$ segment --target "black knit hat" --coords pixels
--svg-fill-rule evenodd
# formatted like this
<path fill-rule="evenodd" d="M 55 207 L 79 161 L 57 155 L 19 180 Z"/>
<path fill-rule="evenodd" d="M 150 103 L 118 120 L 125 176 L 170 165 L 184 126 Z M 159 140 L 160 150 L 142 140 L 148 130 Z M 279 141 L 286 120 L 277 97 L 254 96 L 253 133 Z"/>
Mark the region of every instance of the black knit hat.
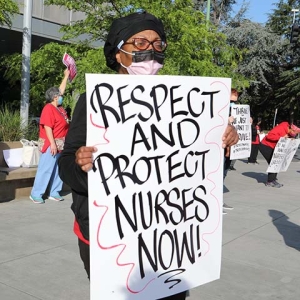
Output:
<path fill-rule="evenodd" d="M 113 21 L 108 35 L 104 47 L 104 54 L 106 58 L 106 62 L 108 67 L 116 71 L 119 69 L 119 64 L 116 59 L 116 54 L 124 42 L 129 38 L 135 34 L 142 31 L 147 30 L 152 30 L 158 33 L 161 39 L 166 42 L 166 38 L 163 25 L 161 21 L 153 15 L 148 13 L 144 11 L 140 13 L 134 13 L 124 17 L 119 18 Z"/>

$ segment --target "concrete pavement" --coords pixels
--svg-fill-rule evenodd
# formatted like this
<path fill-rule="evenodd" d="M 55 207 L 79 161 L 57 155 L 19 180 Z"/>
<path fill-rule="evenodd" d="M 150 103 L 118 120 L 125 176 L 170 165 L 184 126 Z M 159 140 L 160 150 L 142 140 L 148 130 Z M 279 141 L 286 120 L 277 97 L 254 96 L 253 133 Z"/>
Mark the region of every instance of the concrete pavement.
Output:
<path fill-rule="evenodd" d="M 300 290 L 300 156 L 295 156 L 287 172 L 279 174 L 279 181 L 285 185 L 279 189 L 265 186 L 267 163 L 259 156 L 260 165 L 249 165 L 240 160 L 235 163 L 236 171 L 230 171 L 225 181 L 224 202 L 235 207 L 230 211 L 224 216 L 223 245 L 221 279 L 191 290 L 189 300 L 244 300 L 277 299 L 294 300 L 299 299 Z M 89 299 L 89 284 L 78 253 L 77 240 L 72 231 L 73 215 L 70 209 L 71 196 L 67 195 L 64 201 L 59 203 L 48 200 L 45 205 L 34 205 L 27 197 L 0 204 L 0 300 L 76 300 Z"/>

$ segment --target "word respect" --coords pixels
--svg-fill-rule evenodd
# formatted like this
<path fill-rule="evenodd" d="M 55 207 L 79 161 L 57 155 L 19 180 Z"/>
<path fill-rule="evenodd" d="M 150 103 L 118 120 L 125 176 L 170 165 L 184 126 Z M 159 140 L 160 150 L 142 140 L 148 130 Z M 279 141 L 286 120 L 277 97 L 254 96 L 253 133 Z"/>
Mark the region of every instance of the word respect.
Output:
<path fill-rule="evenodd" d="M 128 84 L 115 89 L 113 86 L 107 83 L 102 83 L 97 85 L 96 85 L 90 99 L 90 103 L 93 110 L 96 113 L 100 112 L 105 128 L 109 128 L 109 114 L 117 123 L 121 122 L 124 123 L 133 118 L 137 115 L 138 119 L 143 122 L 147 122 L 150 118 L 155 117 L 156 121 L 160 121 L 162 117 L 161 114 L 161 108 L 169 102 L 171 118 L 178 116 L 186 116 L 190 115 L 195 118 L 199 117 L 204 111 L 209 110 L 210 119 L 214 117 L 213 103 L 214 95 L 221 91 L 201 91 L 198 87 L 194 87 L 189 90 L 186 95 L 182 95 L 182 91 L 180 89 L 180 85 L 169 87 L 163 84 L 156 85 L 146 91 L 145 86 L 139 85 L 129 89 Z M 148 111 L 148 113 L 143 112 L 133 113 L 132 104 L 139 106 Z M 117 109 L 108 104 L 115 96 L 119 104 L 114 106 L 119 108 Z M 151 101 L 145 101 L 147 97 L 151 99 Z M 208 102 L 206 97 L 210 97 Z M 204 107 L 208 105 L 208 109 Z"/>

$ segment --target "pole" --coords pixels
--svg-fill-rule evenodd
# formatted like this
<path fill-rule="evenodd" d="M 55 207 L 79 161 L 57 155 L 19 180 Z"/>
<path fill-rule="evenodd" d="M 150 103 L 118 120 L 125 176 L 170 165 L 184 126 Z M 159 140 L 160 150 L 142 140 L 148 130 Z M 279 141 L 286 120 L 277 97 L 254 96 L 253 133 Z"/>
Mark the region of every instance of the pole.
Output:
<path fill-rule="evenodd" d="M 210 8 L 211 4 L 210 6 L 210 0 L 207 0 L 207 5 L 206 20 L 206 25 L 208 29 L 210 18 Z"/>
<path fill-rule="evenodd" d="M 295 23 L 296 13 L 297 12 L 299 12 L 299 9 L 292 9 L 293 15 L 293 25 Z"/>
<path fill-rule="evenodd" d="M 275 112 L 273 123 L 273 129 L 275 127 L 276 119 L 277 114 L 278 110 L 276 107 Z"/>
<path fill-rule="evenodd" d="M 30 67 L 31 45 L 31 39 L 32 31 L 31 27 L 32 19 L 32 0 L 24 0 L 23 28 L 23 34 L 22 57 L 22 67 L 21 90 L 21 102 L 20 107 L 21 127 L 24 128 L 28 125 L 29 99 L 30 79 Z"/>

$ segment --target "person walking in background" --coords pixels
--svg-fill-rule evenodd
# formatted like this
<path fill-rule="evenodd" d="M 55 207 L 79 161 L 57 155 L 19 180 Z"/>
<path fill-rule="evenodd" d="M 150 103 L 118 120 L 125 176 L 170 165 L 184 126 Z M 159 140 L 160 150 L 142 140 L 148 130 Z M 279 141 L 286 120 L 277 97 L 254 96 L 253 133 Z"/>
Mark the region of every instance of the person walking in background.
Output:
<path fill-rule="evenodd" d="M 63 100 L 62 96 L 66 88 L 67 82 L 69 75 L 67 68 L 64 72 L 64 77 L 59 88 L 55 87 L 52 87 L 47 90 L 45 94 L 46 100 L 46 104 L 42 111 L 39 124 L 39 148 L 41 152 L 41 155 L 37 171 L 32 190 L 31 191 L 30 198 L 34 203 L 39 204 L 45 203 L 43 198 L 48 186 L 49 192 L 48 199 L 58 201 L 64 200 L 59 193 L 61 191 L 63 183 L 59 176 L 57 161 L 61 154 L 64 144 L 64 140 L 69 127 L 68 118 L 59 108 L 62 104 Z"/>
<path fill-rule="evenodd" d="M 258 127 L 257 125 L 255 126 L 252 118 L 250 118 L 251 130 L 251 140 L 252 138 L 251 147 L 251 151 L 250 155 L 248 159 L 248 164 L 258 164 L 257 159 L 259 148 L 260 140 L 259 135 L 260 131 L 256 128 Z"/>
<path fill-rule="evenodd" d="M 275 148 L 277 143 L 281 137 L 290 138 L 294 138 L 300 131 L 300 129 L 294 125 L 287 122 L 282 122 L 276 126 L 264 137 L 259 146 L 259 150 L 266 160 L 268 164 L 270 164 L 273 154 Z M 283 184 L 280 184 L 277 180 L 277 173 L 268 173 L 268 176 L 267 181 L 265 184 L 266 186 L 271 187 L 279 188 L 283 186 Z"/>
<path fill-rule="evenodd" d="M 153 15 L 146 12 L 134 13 L 114 20 L 109 31 L 104 47 L 104 53 L 106 58 L 107 66 L 120 74 L 149 75 L 154 75 L 158 73 L 159 69 L 163 67 L 164 59 L 164 52 L 167 46 L 165 32 L 162 22 Z M 73 113 L 69 132 L 66 137 L 66 142 L 64 150 L 59 160 L 59 172 L 63 181 L 71 187 L 73 200 L 72 209 L 75 215 L 74 231 L 78 238 L 79 252 L 89 279 L 90 275 L 89 223 L 88 200 L 88 190 L 87 173 L 93 166 L 93 153 L 98 150 L 94 147 L 86 146 L 86 130 L 87 126 L 86 105 L 86 95 L 85 93 L 80 96 Z M 236 131 L 233 126 L 228 125 L 223 137 L 223 146 L 229 146 L 238 142 L 238 136 Z M 184 300 L 187 294 L 183 292 L 161 299 L 168 300 Z"/>

